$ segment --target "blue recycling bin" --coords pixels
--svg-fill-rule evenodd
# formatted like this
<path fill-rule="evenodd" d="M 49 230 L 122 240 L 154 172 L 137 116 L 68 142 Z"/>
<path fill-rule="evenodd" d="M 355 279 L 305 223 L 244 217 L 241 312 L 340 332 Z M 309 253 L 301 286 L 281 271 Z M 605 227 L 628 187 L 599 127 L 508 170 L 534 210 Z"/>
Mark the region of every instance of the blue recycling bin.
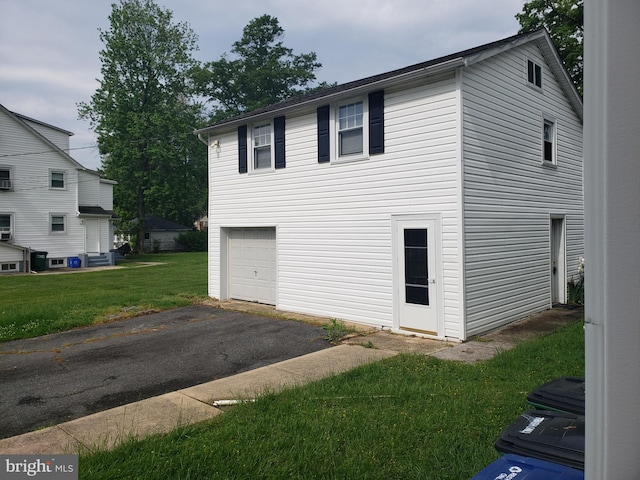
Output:
<path fill-rule="evenodd" d="M 69 257 L 68 260 L 68 264 L 69 268 L 80 268 L 81 266 L 81 259 L 78 257 Z"/>
<path fill-rule="evenodd" d="M 498 479 L 521 480 L 584 480 L 584 472 L 580 470 L 538 459 L 512 454 L 506 454 L 495 461 L 474 476 L 471 480 L 494 480 Z"/>

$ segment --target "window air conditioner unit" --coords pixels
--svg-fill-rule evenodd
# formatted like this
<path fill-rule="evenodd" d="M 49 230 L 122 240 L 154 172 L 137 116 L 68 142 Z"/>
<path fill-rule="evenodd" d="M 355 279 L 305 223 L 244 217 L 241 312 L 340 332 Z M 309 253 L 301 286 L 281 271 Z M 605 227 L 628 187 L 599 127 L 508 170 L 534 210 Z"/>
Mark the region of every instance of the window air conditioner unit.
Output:
<path fill-rule="evenodd" d="M 0 235 L 0 240 L 3 241 L 7 241 L 11 240 L 11 233 L 9 232 L 1 232 Z"/>
<path fill-rule="evenodd" d="M 12 181 L 9 179 L 3 179 L 1 180 L 0 181 L 0 190 L 11 190 L 12 188 Z"/>

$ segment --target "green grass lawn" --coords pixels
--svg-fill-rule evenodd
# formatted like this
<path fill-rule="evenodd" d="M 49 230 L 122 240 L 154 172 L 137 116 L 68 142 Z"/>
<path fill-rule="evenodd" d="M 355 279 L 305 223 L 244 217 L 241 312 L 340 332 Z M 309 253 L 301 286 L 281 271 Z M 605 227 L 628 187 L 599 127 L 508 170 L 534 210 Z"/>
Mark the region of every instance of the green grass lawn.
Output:
<path fill-rule="evenodd" d="M 159 310 L 188 305 L 206 297 L 207 275 L 207 252 L 193 253 L 159 254 L 132 257 L 118 264 L 128 268 L 68 274 L 44 275 L 20 275 L 0 276 L 0 342 L 37 336 L 110 320 L 118 316 L 134 315 L 139 311 Z M 140 262 L 159 262 L 163 265 L 140 267 Z"/>
<path fill-rule="evenodd" d="M 81 455 L 79 468 L 82 479 L 298 479 L 468 479 L 499 456 L 492 445 L 499 433 L 527 407 L 526 395 L 537 386 L 559 376 L 584 376 L 584 340 L 582 323 L 578 322 L 545 337 L 524 344 L 477 365 L 460 364 L 417 355 L 404 355 L 358 368 L 347 373 L 297 388 L 263 396 L 254 403 L 241 405 L 209 422 L 178 429 L 171 434 L 125 443 L 114 451 Z"/>
<path fill-rule="evenodd" d="M 532 389 L 553 378 L 570 375 L 584 376 L 584 335 L 580 321 L 553 334 L 525 344 L 474 366 L 415 355 L 403 355 L 291 390 L 262 396 L 254 403 L 239 406 L 209 422 L 177 429 L 171 434 L 126 443 L 112 452 L 90 452 L 80 456 L 81 479 L 290 479 L 468 479 L 498 456 L 492 445 L 502 430 L 526 408 L 525 397 Z M 121 264 L 127 268 L 74 274 L 0 276 L 0 341 L 31 337 L 111 320 L 149 310 L 159 310 L 188 305 L 206 297 L 207 253 L 141 255 Z M 141 261 L 162 262 L 158 266 L 139 267 Z"/>

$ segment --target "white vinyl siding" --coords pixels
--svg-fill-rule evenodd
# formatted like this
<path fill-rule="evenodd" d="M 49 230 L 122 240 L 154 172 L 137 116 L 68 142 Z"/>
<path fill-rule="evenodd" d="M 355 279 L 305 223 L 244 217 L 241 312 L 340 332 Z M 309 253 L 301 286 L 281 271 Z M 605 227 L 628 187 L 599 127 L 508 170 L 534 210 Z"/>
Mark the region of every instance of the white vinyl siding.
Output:
<path fill-rule="evenodd" d="M 464 148 L 465 256 L 467 334 L 471 335 L 524 317 L 551 307 L 550 260 L 550 218 L 554 215 L 566 215 L 566 266 L 568 279 L 576 270 L 579 256 L 583 255 L 582 127 L 579 119 L 565 98 L 537 48 L 532 44 L 485 61 L 464 70 L 463 80 L 464 112 Z M 542 123 L 544 118 L 554 118 L 555 168 L 545 168 L 542 161 Z M 526 59 L 533 59 L 543 70 L 543 92 L 522 86 L 522 66 Z"/>
<path fill-rule="evenodd" d="M 37 122 L 31 121 L 23 118 L 21 119 L 37 132 L 51 142 L 57 147 L 68 153 L 69 151 L 69 132 Z M 50 146 L 47 150 L 39 150 L 42 152 L 51 150 Z"/>
<path fill-rule="evenodd" d="M 113 210 L 113 182 L 106 180 L 101 180 L 99 183 L 99 201 L 98 205 L 107 210 Z"/>
<path fill-rule="evenodd" d="M 392 222 L 405 216 L 438 219 L 440 255 L 439 261 L 442 315 L 437 335 L 461 340 L 551 307 L 550 228 L 552 217 L 565 219 L 565 267 L 567 279 L 576 273 L 579 257 L 583 255 L 584 231 L 582 179 L 582 125 L 534 41 L 478 58 L 469 58 L 469 63 L 455 71 L 384 88 L 384 153 L 336 163 L 336 106 L 355 101 L 354 92 L 326 102 L 331 104 L 331 162 L 318 163 L 318 108 L 322 103 L 297 106 L 286 112 L 286 169 L 253 176 L 238 174 L 237 128 L 221 127 L 210 132 L 220 147 L 210 151 L 209 168 L 210 255 L 209 295 L 224 299 L 229 297 L 227 253 L 229 229 L 266 226 L 277 230 L 277 308 L 385 327 L 394 327 L 395 269 Z M 543 162 L 542 126 L 545 118 L 554 120 L 554 163 Z M 543 88 L 531 88 L 527 82 L 527 59 L 539 64 Z M 255 117 L 257 123 L 268 118 Z"/>
<path fill-rule="evenodd" d="M 24 258 L 24 252 L 21 250 L 5 243 L 0 241 L 0 263 L 17 263 L 22 262 Z"/>
<path fill-rule="evenodd" d="M 249 177 L 237 173 L 237 136 L 235 130 L 216 135 L 222 148 L 210 157 L 210 296 L 226 298 L 228 286 L 224 284 L 225 265 L 220 263 L 220 241 L 226 249 L 220 228 L 276 226 L 278 233 L 278 309 L 327 316 L 391 328 L 393 320 L 393 269 L 391 215 L 440 213 L 442 217 L 444 257 L 449 259 L 443 273 L 446 290 L 444 310 L 449 319 L 446 335 L 458 337 L 460 280 L 458 267 L 457 172 L 457 97 L 453 74 L 429 84 L 385 92 L 385 153 L 358 162 L 317 164 L 317 127 L 315 109 L 301 114 L 287 116 L 286 145 L 287 169 Z"/>
<path fill-rule="evenodd" d="M 78 204 L 84 206 L 96 206 L 101 205 L 100 200 L 100 191 L 101 185 L 99 176 L 93 173 L 82 171 L 78 171 Z"/>

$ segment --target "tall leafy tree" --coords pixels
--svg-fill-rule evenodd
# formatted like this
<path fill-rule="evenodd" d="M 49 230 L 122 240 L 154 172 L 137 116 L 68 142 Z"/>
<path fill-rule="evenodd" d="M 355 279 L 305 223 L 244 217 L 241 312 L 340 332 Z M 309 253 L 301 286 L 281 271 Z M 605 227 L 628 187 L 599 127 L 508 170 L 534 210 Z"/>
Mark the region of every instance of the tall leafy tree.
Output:
<path fill-rule="evenodd" d="M 192 75 L 197 64 L 192 55 L 197 48 L 197 37 L 186 23 L 174 23 L 172 12 L 158 6 L 151 0 L 120 0 L 120 4 L 112 4 L 109 29 L 99 31 L 104 47 L 100 52 L 102 78 L 90 102 L 78 104 L 80 117 L 88 119 L 97 134 L 98 145 L 103 159 L 101 172 L 118 183 L 114 190 L 114 205 L 117 213 L 122 220 L 143 219 L 148 212 L 186 225 L 205 212 L 207 191 L 206 154 L 192 133 L 201 121 L 201 106 L 194 102 L 194 85 Z M 138 220 L 136 250 L 143 251 L 144 222 Z"/>
<path fill-rule="evenodd" d="M 243 37 L 233 44 L 231 60 L 225 53 L 219 60 L 207 63 L 199 73 L 198 80 L 202 95 L 210 100 L 213 106 L 213 121 L 218 120 L 256 109 L 324 85 L 313 85 L 316 79 L 315 72 L 322 66 L 317 60 L 316 52 L 294 55 L 293 50 L 284 46 L 282 40 L 284 32 L 277 19 L 268 15 L 263 15 L 252 20 L 243 30 Z"/>
<path fill-rule="evenodd" d="M 570 76 L 574 82 L 580 93 L 582 93 L 583 81 L 583 48 L 584 26 L 584 13 L 583 0 L 532 0 L 524 4 L 523 11 L 515 16 L 521 25 L 520 34 L 542 27 L 547 29 Z"/>

